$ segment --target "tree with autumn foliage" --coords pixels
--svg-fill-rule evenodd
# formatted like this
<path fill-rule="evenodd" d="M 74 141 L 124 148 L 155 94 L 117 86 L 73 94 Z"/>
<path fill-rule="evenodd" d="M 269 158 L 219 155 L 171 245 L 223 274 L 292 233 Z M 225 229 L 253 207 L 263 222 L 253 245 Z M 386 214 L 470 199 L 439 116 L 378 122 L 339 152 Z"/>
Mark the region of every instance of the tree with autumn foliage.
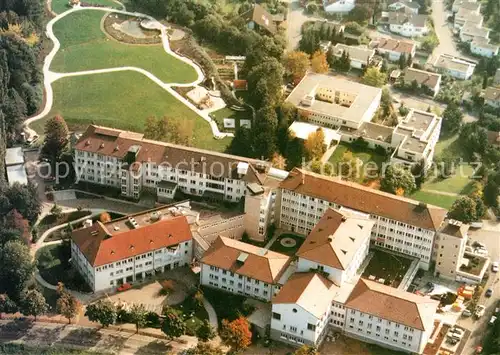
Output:
<path fill-rule="evenodd" d="M 99 217 L 99 221 L 102 223 L 106 223 L 111 221 L 111 217 L 109 213 L 108 212 L 105 212 L 101 213 Z"/>
<path fill-rule="evenodd" d="M 286 158 L 284 158 L 281 154 L 277 153 L 274 153 L 271 160 L 271 163 L 274 168 L 281 169 L 285 169 L 286 167 Z"/>
<path fill-rule="evenodd" d="M 2 313 L 15 313 L 17 310 L 17 306 L 14 301 L 13 302 L 7 294 L 0 294 L 0 319 L 2 319 Z"/>
<path fill-rule="evenodd" d="M 222 322 L 222 327 L 220 332 L 220 336 L 223 341 L 226 345 L 231 347 L 233 351 L 237 352 L 246 348 L 251 344 L 252 334 L 250 330 L 250 326 L 248 321 L 245 317 L 241 316 L 240 317 L 231 322 L 225 319 Z"/>
<path fill-rule="evenodd" d="M 320 159 L 326 151 L 326 147 L 324 143 L 325 139 L 325 135 L 322 128 L 318 128 L 316 131 L 309 134 L 307 139 L 304 144 L 305 144 L 305 148 L 309 159 Z"/>
<path fill-rule="evenodd" d="M 303 345 L 303 346 L 296 350 L 293 354 L 294 355 L 320 355 L 320 352 L 313 346 L 307 345 Z"/>
<path fill-rule="evenodd" d="M 329 68 L 326 55 L 324 52 L 320 51 L 316 51 L 312 56 L 311 60 L 311 64 L 312 70 L 316 73 L 327 73 L 329 70 Z"/>
<path fill-rule="evenodd" d="M 302 78 L 306 73 L 310 65 L 310 60 L 308 54 L 304 52 L 300 51 L 292 51 L 285 56 L 284 61 L 284 65 L 286 72 L 292 76 L 294 80 Z"/>
<path fill-rule="evenodd" d="M 400 166 L 394 165 L 389 165 L 386 169 L 382 179 L 381 180 L 381 190 L 395 194 L 399 196 L 408 195 L 412 193 L 416 188 L 415 178 L 411 172 L 411 171 L 404 168 Z"/>
<path fill-rule="evenodd" d="M 71 320 L 78 315 L 82 311 L 83 307 L 79 300 L 68 292 L 64 287 L 63 283 L 59 282 L 56 291 L 59 296 L 58 301 L 57 299 L 56 306 L 57 312 L 63 316 L 68 319 L 68 323 L 71 324 Z"/>
<path fill-rule="evenodd" d="M 68 138 L 69 132 L 68 127 L 63 117 L 59 115 L 56 115 L 48 120 L 45 125 L 44 134 L 45 132 L 45 138 L 44 143 L 41 150 L 41 155 L 46 158 L 53 164 L 58 161 L 65 149 L 68 143 Z"/>

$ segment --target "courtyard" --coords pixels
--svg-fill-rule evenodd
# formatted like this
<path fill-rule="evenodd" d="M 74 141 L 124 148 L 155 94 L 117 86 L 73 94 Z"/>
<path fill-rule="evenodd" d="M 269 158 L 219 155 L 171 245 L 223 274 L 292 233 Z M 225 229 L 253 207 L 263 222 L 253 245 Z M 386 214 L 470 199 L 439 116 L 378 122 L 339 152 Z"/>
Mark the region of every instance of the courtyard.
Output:
<path fill-rule="evenodd" d="M 306 238 L 300 236 L 288 233 L 283 233 L 278 237 L 270 247 L 269 250 L 291 256 L 295 255 L 298 250 Z"/>
<path fill-rule="evenodd" d="M 374 276 L 376 280 L 385 279 L 384 284 L 392 287 L 397 288 L 403 279 L 411 264 L 412 260 L 408 258 L 378 249 L 372 249 L 373 255 L 363 273 L 361 277 L 370 278 L 370 276 Z"/>

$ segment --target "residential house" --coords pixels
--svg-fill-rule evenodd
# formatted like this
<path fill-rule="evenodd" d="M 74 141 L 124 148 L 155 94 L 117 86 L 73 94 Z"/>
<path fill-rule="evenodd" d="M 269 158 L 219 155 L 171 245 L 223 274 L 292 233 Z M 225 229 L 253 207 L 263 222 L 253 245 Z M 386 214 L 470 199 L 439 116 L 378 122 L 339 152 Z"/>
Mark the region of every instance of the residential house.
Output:
<path fill-rule="evenodd" d="M 473 11 L 479 10 L 480 8 L 480 4 L 476 1 L 478 0 L 455 0 L 453 3 L 452 8 L 452 12 L 454 13 L 458 12 L 461 7 L 469 8 Z"/>
<path fill-rule="evenodd" d="M 445 54 L 440 54 L 432 64 L 436 69 L 441 70 L 451 76 L 457 79 L 464 80 L 468 80 L 472 75 L 474 71 L 476 64 L 471 63 L 461 59 Z"/>
<path fill-rule="evenodd" d="M 326 13 L 346 13 L 352 10 L 355 6 L 356 0 L 323 0 L 323 7 Z"/>
<path fill-rule="evenodd" d="M 387 348 L 410 353 L 422 353 L 430 338 L 434 327 L 434 318 L 439 302 L 431 299 L 403 291 L 372 281 L 360 279 L 356 285 L 345 303 L 346 313 L 345 331 L 346 335 L 359 339 L 365 342 L 377 344 Z"/>
<path fill-rule="evenodd" d="M 489 37 L 490 29 L 476 26 L 477 25 L 467 22 L 460 30 L 460 40 L 463 42 L 470 42 L 474 40 L 479 40 L 488 43 L 489 41 Z"/>
<path fill-rule="evenodd" d="M 407 14 L 399 12 L 390 12 L 388 22 L 390 31 L 401 35 L 407 37 L 419 37 L 423 36 L 427 34 L 429 30 L 427 26 L 427 15 L 419 15 Z"/>
<path fill-rule="evenodd" d="M 455 15 L 454 22 L 454 27 L 458 29 L 459 28 L 463 27 L 467 22 L 472 25 L 472 24 L 478 27 L 481 27 L 483 23 L 483 16 L 479 13 L 474 12 L 462 7 L 459 10 Z"/>
<path fill-rule="evenodd" d="M 496 87 L 488 87 L 487 89 L 486 87 L 484 94 L 485 104 L 490 106 L 494 108 L 500 108 L 500 88 Z"/>
<path fill-rule="evenodd" d="M 369 66 L 375 53 L 374 49 L 370 49 L 363 47 L 354 46 L 350 46 L 343 44 L 339 43 L 334 46 L 333 53 L 334 55 L 339 58 L 346 52 L 349 56 L 351 68 L 363 69 Z"/>
<path fill-rule="evenodd" d="M 480 56 L 485 57 L 491 58 L 499 54 L 499 45 L 496 45 L 488 43 L 488 40 L 485 40 L 478 37 L 477 37 L 471 42 L 470 47 L 470 49 L 472 53 Z"/>
<path fill-rule="evenodd" d="M 229 238 L 219 237 L 212 244 L 202 257 L 201 264 L 200 283 L 206 286 L 221 289 L 227 292 L 246 296 L 270 302 L 272 298 L 281 288 L 288 276 L 286 272 L 291 262 L 291 257 Z"/>
<path fill-rule="evenodd" d="M 239 17 L 244 19 L 246 23 L 248 28 L 256 30 L 262 30 L 268 33 L 273 34 L 277 33 L 278 27 L 273 16 L 268 12 L 262 6 L 258 4 L 253 4 L 252 9 L 249 10 L 241 15 Z"/>
<path fill-rule="evenodd" d="M 413 68 L 405 68 L 404 75 L 403 79 L 406 84 L 411 83 L 414 81 L 420 86 L 424 86 L 428 88 L 432 92 L 432 96 L 435 97 L 438 93 L 440 89 L 441 78 L 441 74 L 434 73 L 426 71 Z"/>
<path fill-rule="evenodd" d="M 370 43 L 370 48 L 375 48 L 378 53 L 382 55 L 386 55 L 390 61 L 398 61 L 402 55 L 413 58 L 415 54 L 416 48 L 415 42 L 411 41 L 405 41 L 397 40 L 390 38 L 380 38 L 375 40 Z"/>
<path fill-rule="evenodd" d="M 389 11 L 393 11 L 404 12 L 410 14 L 418 14 L 419 10 L 421 6 L 416 1 L 406 0 L 397 0 L 395 1 L 394 1 L 388 5 L 388 9 Z"/>
<path fill-rule="evenodd" d="M 145 279 L 159 273 L 190 264 L 192 260 L 192 234 L 186 216 L 175 216 L 167 218 L 153 212 L 146 212 L 105 223 L 98 221 L 90 226 L 72 231 L 71 237 L 71 262 L 76 269 L 83 277 L 94 292 L 105 290 L 127 283 Z"/>

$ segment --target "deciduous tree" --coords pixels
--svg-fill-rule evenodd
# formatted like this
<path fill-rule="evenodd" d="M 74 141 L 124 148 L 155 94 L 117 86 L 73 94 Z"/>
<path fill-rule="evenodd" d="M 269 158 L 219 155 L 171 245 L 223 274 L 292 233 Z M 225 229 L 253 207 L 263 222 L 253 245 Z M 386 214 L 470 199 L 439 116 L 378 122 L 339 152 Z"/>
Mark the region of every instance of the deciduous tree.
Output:
<path fill-rule="evenodd" d="M 111 217 L 109 213 L 108 212 L 104 212 L 100 214 L 99 218 L 100 222 L 105 223 L 109 222 L 111 221 Z"/>
<path fill-rule="evenodd" d="M 22 291 L 33 276 L 34 268 L 28 247 L 20 241 L 9 241 L 2 247 L 0 247 L 0 265 L 2 266 L 0 269 L 0 293 L 6 293 L 8 296 L 16 301 L 20 300 Z"/>
<path fill-rule="evenodd" d="M 165 335 L 171 339 L 179 337 L 185 334 L 186 328 L 184 321 L 175 313 L 169 308 L 165 308 L 164 311 L 164 315 L 165 317 L 162 324 L 162 330 Z"/>
<path fill-rule="evenodd" d="M 443 113 L 443 119 L 442 128 L 445 133 L 452 135 L 459 131 L 462 123 L 463 115 L 462 111 L 456 104 L 452 103 L 447 106 Z"/>
<path fill-rule="evenodd" d="M 293 354 L 294 355 L 320 355 L 319 351 L 313 346 L 307 345 L 303 345 L 303 346 L 296 350 Z"/>
<path fill-rule="evenodd" d="M 214 338 L 216 334 L 214 328 L 207 319 L 205 319 L 202 324 L 197 330 L 196 334 L 197 338 L 204 342 L 208 341 Z"/>
<path fill-rule="evenodd" d="M 386 75 L 378 70 L 378 69 L 374 67 L 371 67 L 367 68 L 365 73 L 362 78 L 362 81 L 364 84 L 376 87 L 382 87 L 385 83 L 386 79 Z"/>
<path fill-rule="evenodd" d="M 129 313 L 130 319 L 133 324 L 135 324 L 136 328 L 136 332 L 138 332 L 140 328 L 144 327 L 146 323 L 147 313 L 148 313 L 146 309 L 143 304 L 135 304 L 130 308 Z"/>
<path fill-rule="evenodd" d="M 327 73 L 329 69 L 328 63 L 327 61 L 326 54 L 321 51 L 316 51 L 312 56 L 311 60 L 311 64 L 312 70 L 316 73 Z"/>
<path fill-rule="evenodd" d="M 381 190 L 395 194 L 400 195 L 404 195 L 411 194 L 416 188 L 415 178 L 411 172 L 407 170 L 402 167 L 394 165 L 389 165 L 386 169 L 383 177 L 381 180 Z"/>
<path fill-rule="evenodd" d="M 28 290 L 25 294 L 22 301 L 21 305 L 22 313 L 27 316 L 33 315 L 36 322 L 38 316 L 45 314 L 48 310 L 48 304 L 47 304 L 44 296 L 38 290 L 34 289 L 32 290 Z"/>
<path fill-rule="evenodd" d="M 0 294 L 0 319 L 2 319 L 2 314 L 5 313 L 15 313 L 17 310 L 17 306 L 15 302 L 11 300 L 9 296 L 6 294 Z"/>
<path fill-rule="evenodd" d="M 45 137 L 44 143 L 41 152 L 42 156 L 48 158 L 54 166 L 55 162 L 59 160 L 68 143 L 68 139 L 69 131 L 66 123 L 62 116 L 56 115 L 48 120 L 45 125 L 45 131 L 44 129 Z"/>
<path fill-rule="evenodd" d="M 304 144 L 310 159 L 320 159 L 326 151 L 325 140 L 325 136 L 324 132 L 322 128 L 318 128 L 316 131 L 309 134 L 307 139 Z"/>
<path fill-rule="evenodd" d="M 195 347 L 191 348 L 186 351 L 186 355 L 222 355 L 225 353 L 224 352 L 221 348 L 217 346 L 217 347 L 208 343 L 202 342 L 198 342 L 198 343 Z"/>
<path fill-rule="evenodd" d="M 225 319 L 222 322 L 222 327 L 220 335 L 224 343 L 229 346 L 235 351 L 239 351 L 244 349 L 248 347 L 251 343 L 252 333 L 251 333 L 249 324 L 247 319 L 243 317 L 240 317 L 235 320 L 231 322 Z"/>
<path fill-rule="evenodd" d="M 57 312 L 63 316 L 68 319 L 68 323 L 71 323 L 71 320 L 78 315 L 79 315 L 83 307 L 80 301 L 66 290 L 65 289 L 61 282 L 60 285 L 60 289 L 58 289 L 59 297 L 56 303 L 56 308 Z"/>
<path fill-rule="evenodd" d="M 100 300 L 87 306 L 85 315 L 90 319 L 88 320 L 95 322 L 99 322 L 103 327 L 107 327 L 115 323 L 117 319 L 117 309 L 111 301 L 107 300 Z"/>
<path fill-rule="evenodd" d="M 477 220 L 476 202 L 471 198 L 467 196 L 461 196 L 454 202 L 449 213 L 449 217 L 463 222 L 465 223 L 469 223 L 473 221 Z"/>
<path fill-rule="evenodd" d="M 303 77 L 306 73 L 310 65 L 309 57 L 307 53 L 300 51 L 292 51 L 287 54 L 284 59 L 284 65 L 287 73 L 291 74 L 294 79 L 299 79 Z"/>

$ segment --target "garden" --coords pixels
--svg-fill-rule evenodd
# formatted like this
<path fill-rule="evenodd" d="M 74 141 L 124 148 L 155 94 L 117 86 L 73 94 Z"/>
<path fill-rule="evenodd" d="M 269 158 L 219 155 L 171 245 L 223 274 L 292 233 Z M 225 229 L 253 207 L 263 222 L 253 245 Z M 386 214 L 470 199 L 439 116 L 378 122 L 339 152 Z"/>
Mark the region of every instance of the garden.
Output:
<path fill-rule="evenodd" d="M 69 289 L 70 289 L 82 292 L 92 292 L 91 288 L 86 283 L 82 276 L 74 269 L 72 267 L 70 263 L 71 253 L 70 245 L 69 241 L 64 241 L 63 243 L 55 245 L 46 246 L 38 250 L 35 256 L 37 263 L 37 267 L 40 274 L 43 279 L 52 285 L 57 285 L 60 281 Z"/>
<path fill-rule="evenodd" d="M 160 87 L 138 72 L 116 72 L 60 79 L 52 84 L 54 93 L 54 104 L 49 114 L 44 118 L 33 123 L 30 127 L 39 133 L 43 133 L 47 118 L 59 114 L 63 116 L 71 130 L 84 130 L 90 124 L 97 124 L 122 129 L 140 132 L 144 131 L 146 118 L 153 116 L 160 117 L 168 116 L 169 119 L 179 121 L 190 121 L 193 127 L 192 136 L 192 145 L 198 148 L 220 151 L 224 151 L 230 142 L 230 138 L 216 140 L 213 135 L 209 124 L 186 106 Z"/>
<path fill-rule="evenodd" d="M 228 131 L 234 131 L 240 127 L 240 120 L 248 120 L 252 123 L 252 115 L 251 111 L 247 110 L 242 111 L 238 111 L 228 107 L 226 107 L 219 110 L 212 112 L 210 116 L 216 123 L 218 127 L 221 132 Z M 235 124 L 234 128 L 229 128 L 224 127 L 224 119 L 227 118 L 234 119 Z"/>
<path fill-rule="evenodd" d="M 42 235 L 47 230 L 56 226 L 68 223 L 90 215 L 92 213 L 88 210 L 78 210 L 74 211 L 65 213 L 52 213 L 47 215 L 40 220 L 37 226 L 37 231 L 38 235 Z"/>
<path fill-rule="evenodd" d="M 62 45 L 51 64 L 51 70 L 58 72 L 72 72 L 88 70 L 103 69 L 125 66 L 131 66 L 141 68 L 151 73 L 166 83 L 188 83 L 197 80 L 197 74 L 192 66 L 166 53 L 161 44 L 143 46 L 126 44 L 111 40 L 102 32 L 100 24 L 104 15 L 103 11 L 93 10 L 73 12 L 56 22 L 53 27 L 54 33 Z M 133 84 L 123 81 L 120 86 L 127 86 Z"/>
<path fill-rule="evenodd" d="M 373 255 L 364 271 L 362 275 L 365 279 L 371 276 L 375 276 L 375 280 L 383 279 L 385 280 L 384 284 L 392 287 L 397 288 L 403 279 L 413 260 L 395 254 L 383 251 L 379 249 L 373 249 Z"/>
<path fill-rule="evenodd" d="M 269 249 L 272 251 L 284 254 L 291 256 L 294 256 L 304 241 L 304 237 L 299 236 L 294 234 L 284 233 L 279 236 Z"/>
<path fill-rule="evenodd" d="M 212 305 L 218 317 L 219 324 L 224 319 L 232 321 L 242 316 L 247 317 L 254 311 L 254 307 L 247 303 L 246 302 L 246 297 L 237 295 L 230 294 L 226 292 L 207 287 L 202 287 L 202 291 L 205 297 Z"/>

